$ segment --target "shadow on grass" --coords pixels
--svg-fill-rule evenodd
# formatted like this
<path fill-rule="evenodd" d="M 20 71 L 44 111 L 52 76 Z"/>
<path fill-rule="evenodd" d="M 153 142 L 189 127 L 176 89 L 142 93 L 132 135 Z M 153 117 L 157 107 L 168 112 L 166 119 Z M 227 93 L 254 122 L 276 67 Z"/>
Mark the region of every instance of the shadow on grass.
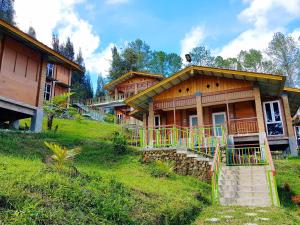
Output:
<path fill-rule="evenodd" d="M 297 205 L 294 201 L 293 203 L 292 197 L 296 195 L 293 191 L 285 187 L 277 187 L 281 206 L 285 208 L 290 209 L 297 210 Z"/>

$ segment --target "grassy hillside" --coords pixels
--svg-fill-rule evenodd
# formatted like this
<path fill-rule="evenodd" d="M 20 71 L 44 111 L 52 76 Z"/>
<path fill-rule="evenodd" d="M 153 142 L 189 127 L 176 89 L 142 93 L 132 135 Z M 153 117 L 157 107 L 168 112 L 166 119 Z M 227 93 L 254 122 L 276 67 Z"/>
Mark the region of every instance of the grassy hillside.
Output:
<path fill-rule="evenodd" d="M 112 132 L 119 129 L 118 126 L 91 121 L 80 122 L 64 120 L 58 120 L 59 128 L 56 134 L 49 132 L 38 134 L 30 134 L 10 132 L 0 132 L 0 221 L 4 224 L 188 224 L 193 220 L 208 201 L 210 194 L 210 185 L 200 182 L 196 179 L 176 175 L 170 178 L 155 178 L 150 175 L 150 166 L 140 163 L 140 157 L 137 152 L 133 150 L 124 155 L 118 155 L 113 152 L 110 140 Z M 43 141 L 54 142 L 71 148 L 77 146 L 81 147 L 82 151 L 73 164 L 79 170 L 79 174 L 67 170 L 63 172 L 57 172 L 54 168 L 43 163 L 41 159 L 51 154 L 44 145 Z"/>

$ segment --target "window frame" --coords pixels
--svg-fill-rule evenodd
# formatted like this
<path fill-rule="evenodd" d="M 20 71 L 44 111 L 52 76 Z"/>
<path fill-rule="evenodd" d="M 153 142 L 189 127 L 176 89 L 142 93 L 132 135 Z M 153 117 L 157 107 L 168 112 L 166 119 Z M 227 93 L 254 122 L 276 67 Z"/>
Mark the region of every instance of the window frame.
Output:
<path fill-rule="evenodd" d="M 46 101 L 50 101 L 51 99 L 52 87 L 52 83 L 47 83 L 46 81 L 44 89 L 44 100 Z M 48 93 L 47 89 L 47 86 L 50 86 L 50 90 Z M 46 98 L 46 95 L 49 94 L 49 99 Z"/>
<path fill-rule="evenodd" d="M 281 103 L 280 100 L 272 100 L 274 101 L 269 101 L 263 102 L 264 114 L 265 125 L 266 127 L 266 132 L 267 136 L 274 136 L 272 137 L 280 136 L 284 136 L 285 134 L 285 129 L 284 124 L 282 111 L 281 107 Z M 280 123 L 282 124 L 282 134 L 277 134 L 275 135 L 269 134 L 268 129 L 268 124 L 277 124 Z M 275 120 L 274 109 L 273 104 L 276 102 L 278 103 L 278 108 L 280 116 L 281 121 L 277 121 Z M 268 122 L 268 119 L 266 109 L 266 104 L 270 104 L 270 108 L 271 112 L 272 122 Z"/>
<path fill-rule="evenodd" d="M 52 78 L 54 78 L 54 68 L 55 68 L 54 64 L 48 63 L 47 65 L 47 69 L 46 76 Z M 50 72 L 51 70 L 51 76 L 50 74 L 49 70 Z"/>
<path fill-rule="evenodd" d="M 161 125 L 161 120 L 160 115 L 154 115 L 154 125 L 153 123 L 154 127 L 155 128 L 159 128 Z M 158 126 L 156 126 L 155 121 L 156 123 L 156 118 L 158 118 Z"/>

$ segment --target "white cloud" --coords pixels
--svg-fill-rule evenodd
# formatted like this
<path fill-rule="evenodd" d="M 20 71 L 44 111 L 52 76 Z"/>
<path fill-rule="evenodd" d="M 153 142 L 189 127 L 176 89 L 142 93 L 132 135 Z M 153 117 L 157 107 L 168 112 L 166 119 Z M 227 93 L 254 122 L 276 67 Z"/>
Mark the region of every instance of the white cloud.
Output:
<path fill-rule="evenodd" d="M 106 68 L 107 66 L 106 60 L 109 55 L 105 49 L 102 53 L 97 51 L 100 45 L 100 37 L 94 33 L 92 25 L 87 21 L 80 18 L 78 14 L 76 14 L 74 7 L 78 4 L 85 3 L 85 0 L 54 0 L 50 1 L 30 0 L 25 1 L 21 0 L 15 0 L 16 20 L 17 24 L 22 30 L 27 31 L 29 26 L 32 26 L 36 30 L 37 38 L 41 41 L 51 47 L 52 36 L 52 32 L 56 30 L 57 31 L 61 42 L 65 41 L 69 36 L 74 44 L 75 51 L 78 52 L 81 47 L 87 70 L 97 73 L 102 72 L 103 75 L 108 74 L 100 68 Z M 101 63 L 105 63 L 102 67 Z M 110 48 L 111 44 L 107 47 Z"/>
<path fill-rule="evenodd" d="M 285 32 L 285 26 L 291 21 L 296 18 L 300 18 L 300 0 L 244 0 L 245 4 L 246 3 L 250 5 L 242 11 L 238 16 L 238 19 L 242 22 L 247 23 L 251 25 L 251 27 L 240 34 L 234 39 L 227 44 L 218 51 L 218 54 L 224 57 L 234 57 L 242 50 L 248 50 L 252 48 L 263 50 L 265 49 L 272 38 L 274 33 L 279 31 L 281 32 Z"/>
<path fill-rule="evenodd" d="M 128 0 L 106 0 L 106 4 L 112 5 L 116 5 L 128 3 L 130 1 Z"/>
<path fill-rule="evenodd" d="M 194 48 L 198 46 L 204 39 L 205 38 L 204 27 L 200 26 L 195 26 L 197 27 L 193 27 L 189 32 L 185 34 L 185 36 L 181 41 L 181 57 L 185 57 L 183 56 L 188 53 Z"/>

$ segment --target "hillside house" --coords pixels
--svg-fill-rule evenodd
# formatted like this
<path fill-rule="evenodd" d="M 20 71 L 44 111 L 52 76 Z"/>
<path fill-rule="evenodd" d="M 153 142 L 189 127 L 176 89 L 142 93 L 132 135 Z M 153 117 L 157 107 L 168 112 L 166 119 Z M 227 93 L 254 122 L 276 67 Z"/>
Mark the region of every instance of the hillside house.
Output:
<path fill-rule="evenodd" d="M 106 85 L 105 84 L 105 89 L 108 93 L 108 95 L 98 98 L 94 103 L 90 104 L 92 107 L 104 112 L 109 112 L 115 115 L 118 124 L 125 124 L 123 123 L 131 124 L 135 124 L 136 122 L 134 118 L 129 116 L 129 114 L 132 110 L 132 108 L 126 105 L 124 102 L 127 98 L 131 97 L 152 86 L 156 84 L 164 78 L 164 76 L 159 74 L 154 74 L 142 72 L 128 72 L 117 79 L 112 81 Z"/>
<path fill-rule="evenodd" d="M 66 58 L 32 37 L 2 20 L 0 20 L 0 122 L 9 122 L 11 126 L 18 126 L 18 120 L 25 118 L 32 118 L 31 123 L 31 131 L 40 131 L 41 129 L 43 114 L 43 99 L 50 100 L 52 96 L 69 91 L 69 87 L 70 83 L 72 70 L 81 70 L 80 66 Z"/>

